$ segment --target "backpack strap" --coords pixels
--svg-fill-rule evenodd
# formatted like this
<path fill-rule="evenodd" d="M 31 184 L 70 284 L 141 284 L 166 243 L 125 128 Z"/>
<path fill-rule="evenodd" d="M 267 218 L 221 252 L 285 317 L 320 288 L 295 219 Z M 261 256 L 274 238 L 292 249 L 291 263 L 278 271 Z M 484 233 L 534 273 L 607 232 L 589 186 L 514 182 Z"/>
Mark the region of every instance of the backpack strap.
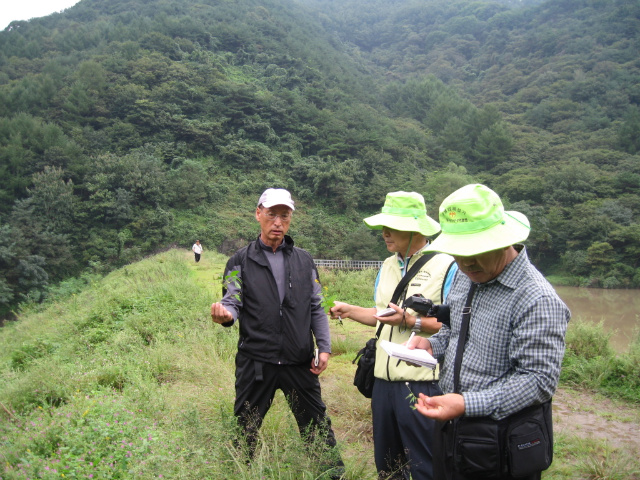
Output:
<path fill-rule="evenodd" d="M 390 302 L 396 304 L 400 296 L 404 291 L 406 289 L 407 285 L 422 267 L 425 264 L 434 256 L 435 256 L 436 252 L 431 252 L 427 254 L 424 254 L 413 264 L 409 270 L 397 285 Z"/>
<path fill-rule="evenodd" d="M 421 255 L 421 257 L 411 266 L 409 270 L 397 285 L 390 301 L 390 303 L 396 304 L 401 295 L 405 290 L 408 284 L 417 273 L 429 260 L 435 256 L 436 252 L 430 252 L 430 253 Z M 376 338 L 379 338 L 382 329 L 384 325 L 381 321 L 376 332 Z"/>
<path fill-rule="evenodd" d="M 466 303 L 463 311 L 461 327 L 459 334 L 454 365 L 454 373 L 453 377 L 454 385 L 454 393 L 459 393 L 459 381 L 462 359 L 467 339 L 471 313 L 471 305 L 474 294 L 478 284 L 472 283 L 468 293 Z"/>

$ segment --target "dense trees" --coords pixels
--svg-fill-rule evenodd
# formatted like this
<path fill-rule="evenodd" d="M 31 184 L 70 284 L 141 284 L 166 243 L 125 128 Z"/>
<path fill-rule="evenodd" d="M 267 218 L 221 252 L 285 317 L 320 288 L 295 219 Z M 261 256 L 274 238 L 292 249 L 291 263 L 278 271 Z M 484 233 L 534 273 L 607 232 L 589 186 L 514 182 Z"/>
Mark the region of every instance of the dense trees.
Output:
<path fill-rule="evenodd" d="M 380 207 L 388 190 L 417 190 L 424 194 L 434 217 L 440 201 L 454 189 L 474 180 L 487 183 L 531 219 L 534 227 L 529 245 L 534 260 L 547 272 L 569 273 L 590 286 L 640 287 L 638 215 L 640 208 L 640 121 L 639 6 L 626 2 L 562 0 L 552 2 L 365 0 L 112 1 L 84 0 L 62 14 L 13 24 L 0 35 L 0 309 L 6 310 L 20 300 L 42 298 L 47 284 L 88 268 L 109 268 L 171 243 L 190 245 L 195 234 L 210 248 L 230 249 L 255 234 L 250 215 L 257 192 L 271 185 L 290 188 L 303 207 L 297 216 L 299 240 L 317 256 L 377 257 L 385 253 L 373 236 L 363 236 L 361 219 Z"/>

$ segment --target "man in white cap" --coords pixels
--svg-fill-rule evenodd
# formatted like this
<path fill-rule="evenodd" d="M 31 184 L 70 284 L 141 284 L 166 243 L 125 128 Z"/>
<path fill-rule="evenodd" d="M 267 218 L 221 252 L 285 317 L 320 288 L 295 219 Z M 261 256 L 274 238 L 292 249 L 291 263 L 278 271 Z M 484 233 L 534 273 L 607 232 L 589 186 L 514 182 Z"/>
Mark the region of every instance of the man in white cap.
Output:
<path fill-rule="evenodd" d="M 438 421 L 434 443 L 434 477 L 442 480 L 481 479 L 541 479 L 541 472 L 551 464 L 553 451 L 551 412 L 551 399 L 557 387 L 565 347 L 564 339 L 570 313 L 553 288 L 530 262 L 522 242 L 528 238 L 530 227 L 527 217 L 518 212 L 505 210 L 498 195 L 485 185 L 473 184 L 458 189 L 443 201 L 438 212 L 442 233 L 427 249 L 447 253 L 454 257 L 459 267 L 447 299 L 450 310 L 450 324 L 428 339 L 417 337 L 408 342 L 408 348 L 424 348 L 437 358 L 445 358 L 439 379 L 444 395 L 435 397 L 420 395 L 416 407 L 424 415 Z"/>
<path fill-rule="evenodd" d="M 320 453 L 323 468 L 331 479 L 343 478 L 344 466 L 336 447 L 336 440 L 321 395 L 319 376 L 327 367 L 331 351 L 330 333 L 327 316 L 321 306 L 322 292 L 315 263 L 309 253 L 295 246 L 292 238 L 287 235 L 295 206 L 288 190 L 271 188 L 263 191 L 254 213 L 261 230 L 257 239 L 235 253 L 228 261 L 225 268 L 226 281 L 223 299 L 211 306 L 212 320 L 228 328 L 239 319 L 239 339 L 236 360 L 236 395 L 234 412 L 245 434 L 249 456 L 253 456 L 257 440 L 257 433 L 278 389 L 282 390 L 288 402 L 304 440 L 310 443 L 319 435 L 323 435 L 327 449 Z"/>

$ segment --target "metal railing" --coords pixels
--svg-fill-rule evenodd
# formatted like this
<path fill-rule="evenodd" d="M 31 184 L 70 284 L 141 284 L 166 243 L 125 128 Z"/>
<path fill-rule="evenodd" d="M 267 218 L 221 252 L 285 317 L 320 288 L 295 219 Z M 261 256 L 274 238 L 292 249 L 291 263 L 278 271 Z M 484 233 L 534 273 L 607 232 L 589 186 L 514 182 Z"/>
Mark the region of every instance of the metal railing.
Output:
<path fill-rule="evenodd" d="M 381 261 L 370 261 L 348 260 L 334 260 L 318 259 L 314 259 L 316 266 L 321 267 L 329 268 L 350 269 L 358 269 L 356 270 L 372 268 L 379 269 L 383 262 Z"/>

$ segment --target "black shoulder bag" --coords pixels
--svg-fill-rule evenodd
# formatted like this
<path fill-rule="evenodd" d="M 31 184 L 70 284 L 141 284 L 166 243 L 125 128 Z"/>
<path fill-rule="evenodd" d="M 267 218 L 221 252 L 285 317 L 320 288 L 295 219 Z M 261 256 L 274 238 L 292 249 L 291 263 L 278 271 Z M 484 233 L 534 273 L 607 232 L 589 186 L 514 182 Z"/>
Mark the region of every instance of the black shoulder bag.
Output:
<path fill-rule="evenodd" d="M 354 377 L 354 384 L 363 395 L 367 398 L 371 398 L 375 379 L 374 374 L 376 351 L 376 344 L 384 324 L 381 322 L 376 331 L 376 335 L 367 341 L 365 346 L 358 352 L 352 363 L 358 363 Z M 421 256 L 413 265 L 397 285 L 390 302 L 396 304 L 400 296 L 405 289 L 408 283 L 422 267 L 426 263 L 436 254 L 430 253 Z"/>

